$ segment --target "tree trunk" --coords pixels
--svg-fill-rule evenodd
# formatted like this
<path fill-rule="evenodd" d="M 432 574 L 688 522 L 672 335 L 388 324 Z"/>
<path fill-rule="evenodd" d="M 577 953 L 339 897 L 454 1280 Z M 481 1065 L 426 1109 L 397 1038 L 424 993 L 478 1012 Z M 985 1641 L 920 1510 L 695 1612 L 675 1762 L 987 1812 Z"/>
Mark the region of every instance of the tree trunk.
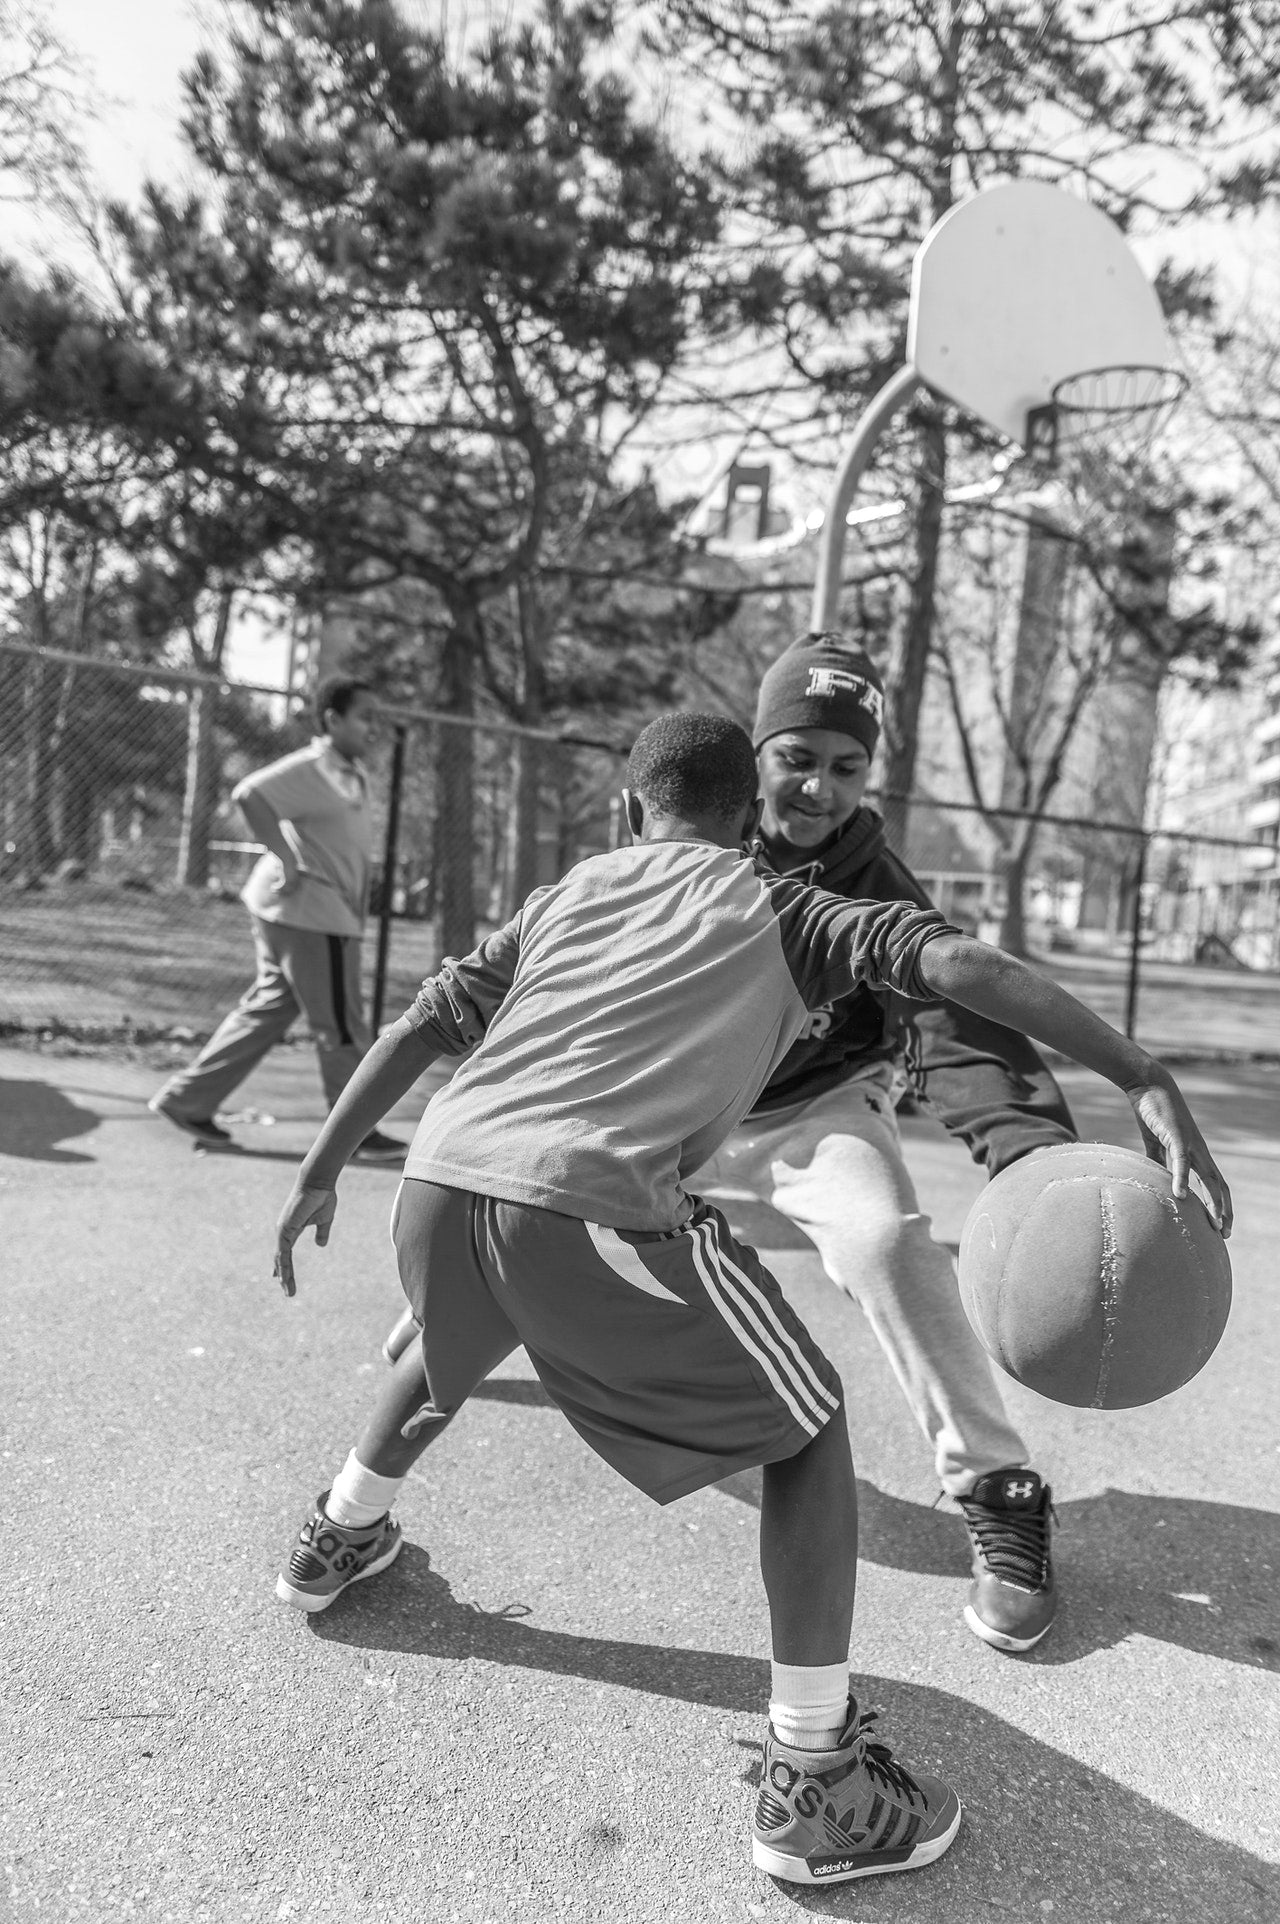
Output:
<path fill-rule="evenodd" d="M 999 800 L 1002 807 L 1027 807 L 1032 799 L 1028 776 L 1036 760 L 1037 722 L 1043 717 L 1046 682 L 1052 677 L 1058 654 L 1070 545 L 1047 519 L 1033 513 L 1027 525 L 1017 629 L 1007 705 L 1006 739 Z"/>
<path fill-rule="evenodd" d="M 906 851 L 910 812 L 906 801 L 891 798 L 909 796 L 914 783 L 920 716 L 932 638 L 944 502 L 947 451 L 945 433 L 940 421 L 930 420 L 920 429 L 920 479 L 914 517 L 915 570 L 905 625 L 888 681 L 885 719 L 882 782 L 887 798 L 883 807 L 889 846 L 900 853 Z"/>
<path fill-rule="evenodd" d="M 1093 724 L 1097 773 L 1090 792 L 1089 811 L 1096 819 L 1113 821 L 1138 831 L 1144 826 L 1158 724 L 1159 701 L 1169 662 L 1159 643 L 1161 624 L 1168 611 L 1175 530 L 1174 515 L 1154 510 L 1136 519 L 1127 543 L 1127 565 L 1117 585 L 1118 611 L 1111 617 L 1119 626 L 1110 669 L 1100 688 Z M 1132 885 L 1134 836 L 1097 836 L 1087 869 L 1079 925 L 1118 934 L 1124 927 Z"/>
<path fill-rule="evenodd" d="M 191 688 L 188 703 L 187 754 L 183 807 L 177 861 L 177 880 L 181 885 L 205 889 L 210 875 L 210 842 L 218 798 L 218 775 L 215 728 L 218 688 L 209 685 Z"/>
<path fill-rule="evenodd" d="M 508 822 L 507 897 L 505 913 L 512 916 L 538 882 L 539 817 L 543 742 L 524 735 L 515 738 Z M 540 611 L 534 584 L 521 580 L 516 591 L 518 626 L 521 651 L 520 720 L 532 728 L 541 727 L 545 710 L 545 688 L 541 654 Z"/>
<path fill-rule="evenodd" d="M 101 842 L 101 827 L 98 809 L 98 796 L 91 779 L 82 779 L 68 785 L 63 804 L 63 841 L 65 858 L 78 863 L 86 875 L 97 865 Z"/>
<path fill-rule="evenodd" d="M 38 658 L 30 658 L 23 683 L 22 704 L 23 784 L 21 824 L 18 836 L 18 870 L 21 881 L 36 884 L 56 864 L 57 854 L 52 815 L 52 790 L 53 764 L 49 751 L 56 696 L 46 664 Z"/>
<path fill-rule="evenodd" d="M 473 861 L 474 740 L 471 728 L 441 724 L 438 728 L 437 784 L 439 941 L 442 955 L 464 955 L 474 946 L 475 924 Z M 453 624 L 445 640 L 441 661 L 444 710 L 454 715 L 470 717 L 474 711 L 475 610 L 468 603 L 453 608 Z"/>
<path fill-rule="evenodd" d="M 209 845 L 217 809 L 220 774 L 215 726 L 219 689 L 211 684 L 192 688 L 188 700 L 187 754 L 183 806 L 177 862 L 177 882 L 202 889 L 208 885 L 211 864 Z M 221 669 L 235 593 L 229 588 L 221 590 L 211 647 L 203 651 L 191 623 L 191 649 L 198 665 L 217 675 Z"/>
<path fill-rule="evenodd" d="M 1005 891 L 1005 902 L 998 938 L 999 946 L 1008 953 L 1020 958 L 1027 957 L 1026 919 L 1026 884 L 1034 842 L 1034 831 L 1017 835 L 1012 847 L 1004 852 L 1000 865 L 1000 872 Z M 1035 825 L 1027 825 L 1031 831 Z"/>
<path fill-rule="evenodd" d="M 532 890 L 538 886 L 539 828 L 541 792 L 542 742 L 527 736 L 520 736 L 515 739 L 508 827 L 507 915 L 514 914 Z"/>

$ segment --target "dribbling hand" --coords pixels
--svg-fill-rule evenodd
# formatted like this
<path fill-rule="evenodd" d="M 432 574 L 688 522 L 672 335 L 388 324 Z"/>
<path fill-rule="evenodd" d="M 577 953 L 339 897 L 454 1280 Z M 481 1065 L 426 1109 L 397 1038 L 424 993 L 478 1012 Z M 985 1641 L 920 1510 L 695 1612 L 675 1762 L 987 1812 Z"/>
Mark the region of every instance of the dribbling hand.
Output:
<path fill-rule="evenodd" d="M 308 1187 L 296 1182 L 278 1220 L 276 1232 L 276 1253 L 272 1272 L 286 1297 L 294 1297 L 296 1290 L 293 1262 L 293 1247 L 307 1226 L 314 1226 L 317 1246 L 324 1247 L 327 1243 L 337 1204 L 336 1192 L 331 1188 Z"/>
<path fill-rule="evenodd" d="M 1215 1222 L 1225 1240 L 1231 1233 L 1233 1214 L 1230 1192 L 1176 1083 L 1170 1078 L 1151 1081 L 1126 1091 L 1133 1106 L 1147 1156 L 1164 1164 L 1170 1172 L 1175 1197 L 1187 1195 L 1189 1173 L 1194 1172 L 1203 1184 Z"/>

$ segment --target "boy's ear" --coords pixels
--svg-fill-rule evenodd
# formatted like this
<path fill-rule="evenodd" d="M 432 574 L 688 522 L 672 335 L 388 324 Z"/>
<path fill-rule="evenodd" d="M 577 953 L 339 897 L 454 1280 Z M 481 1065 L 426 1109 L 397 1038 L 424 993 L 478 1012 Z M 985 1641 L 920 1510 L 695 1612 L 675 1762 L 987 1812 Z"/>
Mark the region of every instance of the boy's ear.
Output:
<path fill-rule="evenodd" d="M 624 786 L 621 795 L 625 820 L 633 843 L 640 842 L 644 821 L 644 806 L 639 796 Z"/>
<path fill-rule="evenodd" d="M 750 846 L 759 830 L 763 814 L 764 802 L 762 797 L 757 797 L 745 814 L 741 839 L 744 847 Z"/>

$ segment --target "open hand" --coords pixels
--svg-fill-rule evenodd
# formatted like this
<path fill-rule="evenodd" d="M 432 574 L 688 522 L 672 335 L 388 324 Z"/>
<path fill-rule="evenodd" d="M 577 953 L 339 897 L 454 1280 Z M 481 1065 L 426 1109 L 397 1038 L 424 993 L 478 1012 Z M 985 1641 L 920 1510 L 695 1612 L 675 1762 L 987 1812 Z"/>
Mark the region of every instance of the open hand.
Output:
<path fill-rule="evenodd" d="M 294 1297 L 296 1290 L 293 1262 L 293 1247 L 304 1230 L 313 1224 L 317 1246 L 322 1247 L 327 1244 L 337 1205 L 336 1193 L 332 1188 L 308 1187 L 296 1182 L 277 1222 L 276 1249 L 273 1274 L 287 1297 Z"/>
<path fill-rule="evenodd" d="M 1189 1173 L 1194 1171 L 1204 1186 L 1215 1221 L 1224 1238 L 1229 1237 L 1234 1217 L 1229 1187 L 1216 1165 L 1176 1083 L 1166 1072 L 1126 1092 L 1133 1107 L 1148 1157 L 1164 1163 L 1171 1173 L 1174 1196 L 1183 1198 L 1188 1192 Z"/>

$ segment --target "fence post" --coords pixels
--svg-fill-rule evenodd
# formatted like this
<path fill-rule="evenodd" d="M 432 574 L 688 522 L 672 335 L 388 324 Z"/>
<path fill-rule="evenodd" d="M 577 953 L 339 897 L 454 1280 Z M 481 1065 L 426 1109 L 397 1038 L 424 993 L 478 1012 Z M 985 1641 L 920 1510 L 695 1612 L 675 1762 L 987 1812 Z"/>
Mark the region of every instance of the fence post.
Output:
<path fill-rule="evenodd" d="M 378 936 L 372 1002 L 372 1028 L 375 1039 L 380 1030 L 384 1008 L 392 910 L 395 887 L 400 808 L 404 768 L 406 729 L 401 724 L 394 731 L 387 813 L 383 852 L 381 900 L 379 905 Z"/>
<path fill-rule="evenodd" d="M 1150 838 L 1146 832 L 1139 832 L 1137 863 L 1131 917 L 1130 951 L 1125 1010 L 1125 1036 L 1132 1041 L 1135 1032 L 1140 973 L 1140 954 L 1143 916 L 1143 895 L 1145 883 L 1148 847 Z"/>

